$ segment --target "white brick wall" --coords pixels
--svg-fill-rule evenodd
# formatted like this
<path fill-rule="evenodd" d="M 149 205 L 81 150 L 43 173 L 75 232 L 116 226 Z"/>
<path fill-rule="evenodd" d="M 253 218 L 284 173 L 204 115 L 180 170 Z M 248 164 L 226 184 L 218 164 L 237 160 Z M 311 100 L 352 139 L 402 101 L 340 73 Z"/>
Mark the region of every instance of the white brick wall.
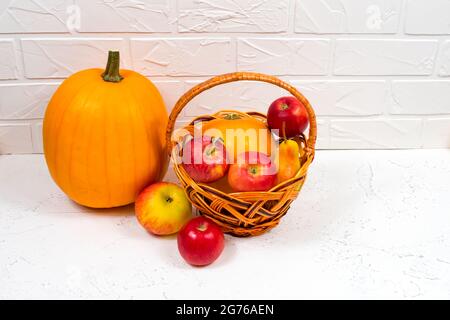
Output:
<path fill-rule="evenodd" d="M 127 50 L 127 45 L 125 39 L 115 38 L 108 39 L 104 38 L 61 38 L 26 38 L 21 41 L 24 64 L 24 77 L 31 79 L 39 79 L 62 78 L 67 77 L 75 72 L 83 69 L 90 68 L 104 64 L 105 57 L 104 56 L 108 49 L 119 50 L 124 53 L 124 67 L 130 66 L 129 61 L 126 56 Z"/>
<path fill-rule="evenodd" d="M 342 0 L 338 1 L 334 0 L 324 0 L 320 1 L 314 0 L 296 0 L 296 12 L 295 31 L 301 33 L 381 33 L 392 34 L 397 33 L 400 16 L 400 10 L 401 0 Z"/>
<path fill-rule="evenodd" d="M 123 67 L 131 68 L 151 78 L 160 90 L 169 110 L 186 90 L 213 75 L 235 71 L 257 71 L 276 75 L 296 86 L 312 103 L 318 116 L 319 135 L 318 148 L 334 149 L 351 148 L 450 148 L 450 0 L 210 0 L 206 1 L 188 0 L 12 0 L 0 2 L 0 153 L 42 153 L 42 118 L 49 99 L 63 79 L 81 69 L 104 66 L 108 49 L 121 50 Z M 215 88 L 196 98 L 180 116 L 180 121 L 185 122 L 198 115 L 225 108 L 265 111 L 270 102 L 285 93 L 280 89 L 263 83 L 234 83 Z"/>
<path fill-rule="evenodd" d="M 11 39 L 0 39 L 0 80 L 4 80 L 17 79 L 18 74 L 17 69 L 16 51 L 14 41 Z"/>
<path fill-rule="evenodd" d="M 242 71 L 255 71 L 276 75 L 327 75 L 331 48 L 330 41 L 325 39 L 312 39 L 282 38 L 278 37 L 276 38 L 246 38 L 238 39 L 238 69 Z"/>
<path fill-rule="evenodd" d="M 171 32 L 171 21 L 174 17 L 175 2 L 169 0 L 151 0 L 129 1 L 104 1 L 82 0 L 76 0 L 84 17 L 79 32 L 137 32 L 141 33 L 158 32 Z"/>
<path fill-rule="evenodd" d="M 381 40 L 355 39 L 338 39 L 336 42 L 334 70 L 335 75 L 421 75 L 432 75 L 438 44 L 437 40 L 425 40 L 385 39 Z"/>
<path fill-rule="evenodd" d="M 440 54 L 438 68 L 438 72 L 439 76 L 450 76 L 450 39 L 449 41 L 445 41 L 442 45 L 441 51 Z"/>
<path fill-rule="evenodd" d="M 382 119 L 384 120 L 373 119 L 357 120 L 353 119 L 351 120 L 331 120 L 330 127 L 330 142 L 331 146 L 338 148 L 350 149 L 355 148 L 379 148 L 386 149 L 409 148 L 417 148 L 421 146 L 420 135 L 422 128 L 422 121 L 417 119 Z"/>
<path fill-rule="evenodd" d="M 271 33 L 284 32 L 288 31 L 289 11 L 289 0 L 276 0 L 262 1 L 246 0 L 234 1 L 212 0 L 208 1 L 186 0 L 180 0 L 178 3 L 179 14 L 178 19 L 178 30 L 181 32 L 238 32 Z"/>
<path fill-rule="evenodd" d="M 450 34 L 449 13 L 450 15 L 450 2 L 447 0 L 409 0 L 407 9 L 405 15 L 405 31 L 409 34 L 416 34 L 420 35 L 427 34 L 433 35 L 440 34 Z"/>
<path fill-rule="evenodd" d="M 157 38 L 150 39 L 146 38 L 137 39 L 133 38 L 130 42 L 133 62 L 135 70 L 147 76 L 192 76 L 213 75 L 217 73 L 223 73 L 235 71 L 235 50 L 233 50 L 233 43 L 231 39 L 227 38 Z"/>

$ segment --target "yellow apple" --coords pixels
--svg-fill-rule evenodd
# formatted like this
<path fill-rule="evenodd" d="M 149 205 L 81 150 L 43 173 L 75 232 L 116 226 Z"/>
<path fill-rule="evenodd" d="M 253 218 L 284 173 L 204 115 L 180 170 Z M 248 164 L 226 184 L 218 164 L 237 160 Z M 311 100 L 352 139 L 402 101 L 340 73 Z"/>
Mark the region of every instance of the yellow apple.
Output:
<path fill-rule="evenodd" d="M 158 182 L 149 186 L 140 193 L 135 202 L 135 210 L 136 216 L 141 225 L 148 231 L 156 235 L 167 235 L 176 233 L 189 221 L 192 216 L 192 210 L 191 205 L 183 189 L 179 186 L 175 184 L 166 182 Z"/>

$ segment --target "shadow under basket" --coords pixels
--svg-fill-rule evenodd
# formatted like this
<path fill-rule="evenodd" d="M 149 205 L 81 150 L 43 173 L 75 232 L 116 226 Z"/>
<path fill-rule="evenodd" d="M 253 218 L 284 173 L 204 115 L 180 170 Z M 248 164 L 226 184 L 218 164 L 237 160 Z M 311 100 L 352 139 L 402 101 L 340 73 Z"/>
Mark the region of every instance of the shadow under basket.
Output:
<path fill-rule="evenodd" d="M 301 101 L 306 108 L 309 118 L 309 131 L 308 136 L 303 135 L 295 139 L 299 146 L 300 152 L 301 167 L 294 177 L 279 184 L 268 191 L 252 192 L 238 192 L 226 193 L 208 184 L 196 183 L 187 173 L 181 164 L 174 162 L 174 170 L 191 203 L 197 208 L 200 213 L 217 223 L 225 233 L 240 237 L 259 235 L 277 226 L 281 219 L 287 212 L 291 204 L 297 197 L 305 181 L 308 168 L 314 158 L 317 127 L 315 113 L 307 99 L 294 87 L 275 77 L 257 73 L 241 72 L 216 76 L 194 87 L 183 95 L 175 105 L 169 119 L 166 135 L 168 150 L 172 160 L 180 157 L 182 153 L 181 147 L 182 135 L 177 137 L 176 141 L 172 140 L 177 117 L 186 105 L 195 97 L 204 91 L 219 85 L 237 81 L 257 81 L 269 83 L 284 89 Z M 217 118 L 221 112 L 211 115 L 206 115 L 198 117 L 185 127 L 183 132 L 192 134 L 194 129 L 194 123 L 210 121 Z M 266 116 L 257 112 L 244 113 L 237 111 L 232 111 L 243 117 L 254 117 L 266 124 Z"/>

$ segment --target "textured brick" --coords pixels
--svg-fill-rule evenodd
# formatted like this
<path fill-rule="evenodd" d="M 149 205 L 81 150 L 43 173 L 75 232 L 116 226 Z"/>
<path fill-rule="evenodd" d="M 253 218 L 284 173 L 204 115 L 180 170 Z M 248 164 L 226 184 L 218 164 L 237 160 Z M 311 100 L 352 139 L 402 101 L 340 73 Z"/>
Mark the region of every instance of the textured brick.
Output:
<path fill-rule="evenodd" d="M 160 92 L 162 96 L 168 112 L 172 112 L 171 111 L 178 100 L 193 84 L 188 83 L 190 82 L 179 80 L 156 80 L 158 81 L 153 81 L 156 86 Z"/>
<path fill-rule="evenodd" d="M 33 149 L 33 153 L 43 153 L 43 147 L 42 128 L 43 125 L 42 120 L 31 125 L 32 143 Z"/>
<path fill-rule="evenodd" d="M 73 0 L 9 0 L 7 1 L 3 0 L 0 6 L 0 33 L 34 33 L 45 32 L 60 33 L 69 31 L 66 23 L 69 17 L 68 11 L 68 7 L 73 5 Z"/>
<path fill-rule="evenodd" d="M 365 120 L 332 120 L 330 124 L 330 148 L 335 149 L 381 149 L 416 148 L 421 146 L 422 121 L 418 119 L 390 119 L 382 120 L 369 119 Z"/>
<path fill-rule="evenodd" d="M 316 149 L 327 149 L 330 147 L 329 126 L 329 122 L 325 120 L 319 119 L 317 121 L 317 134 Z"/>
<path fill-rule="evenodd" d="M 122 0 L 97 1 L 87 0 L 76 0 L 80 7 L 82 14 L 82 22 L 80 32 L 167 32 L 171 31 L 171 23 L 170 19 L 174 8 L 174 3 L 170 0 L 151 0 L 129 1 L 125 2 Z"/>
<path fill-rule="evenodd" d="M 411 34 L 450 34 L 450 2 L 447 0 L 408 0 L 405 15 L 405 32 Z"/>
<path fill-rule="evenodd" d="M 432 74 L 437 50 L 437 41 L 431 40 L 346 40 L 337 40 L 335 56 L 334 74 L 339 75 L 427 75 Z"/>
<path fill-rule="evenodd" d="M 303 81 L 295 80 L 291 83 L 310 101 L 318 115 L 356 116 L 381 114 L 386 106 L 386 91 L 387 87 L 385 81 L 319 81 Z"/>
<path fill-rule="evenodd" d="M 126 53 L 127 52 L 125 42 L 121 39 L 107 38 L 45 38 L 37 38 L 35 39 L 23 39 L 22 44 L 25 67 L 25 74 L 27 78 L 65 78 L 78 71 L 90 68 L 104 68 L 106 65 L 108 50 L 120 50 L 122 53 L 122 67 L 129 65 Z"/>
<path fill-rule="evenodd" d="M 0 85 L 0 119 L 31 119 L 42 118 L 47 105 L 51 97 L 59 84 L 49 84 L 34 83 L 32 84 L 12 84 Z"/>
<path fill-rule="evenodd" d="M 338 1 L 334 0 L 324 0 L 320 1 L 314 0 L 296 0 L 295 31 L 301 33 L 395 33 L 398 28 L 400 12 L 401 0 L 342 0 Z"/>
<path fill-rule="evenodd" d="M 450 40 L 443 42 L 439 57 L 439 62 L 437 70 L 438 70 L 438 75 L 448 77 L 446 76 L 450 76 Z"/>
<path fill-rule="evenodd" d="M 0 80 L 17 79 L 18 75 L 17 66 L 17 62 L 15 54 L 15 48 L 13 40 L 5 39 L 0 39 Z"/>
<path fill-rule="evenodd" d="M 136 70 L 148 76 L 157 75 L 168 76 L 213 75 L 235 71 L 235 54 L 233 49 L 232 40 L 225 38 L 213 38 L 209 39 L 195 38 L 157 38 L 152 39 L 132 39 L 131 44 L 132 56 Z"/>
<path fill-rule="evenodd" d="M 264 1 L 256 0 L 234 1 L 213 0 L 207 1 L 184 0 L 178 2 L 179 6 L 179 15 L 178 19 L 180 32 L 252 32 L 256 33 L 267 32 L 281 32 L 287 30 L 289 18 L 288 16 L 289 0 L 268 0 Z"/>
<path fill-rule="evenodd" d="M 415 80 L 413 81 L 394 81 L 392 85 L 392 94 L 393 100 L 391 110 L 392 114 L 419 114 L 423 115 L 432 114 L 450 114 L 450 81 L 425 81 Z"/>
<path fill-rule="evenodd" d="M 31 137 L 30 125 L 28 124 L 17 123 L 5 124 L 1 123 L 0 126 L 0 154 L 9 154 L 32 153 L 33 151 Z"/>
<path fill-rule="evenodd" d="M 328 70 L 331 46 L 329 41 L 324 39 L 272 38 L 250 38 L 248 39 L 240 39 L 238 43 L 238 69 L 242 71 L 250 71 L 261 72 L 278 75 L 322 75 L 327 74 Z"/>
<path fill-rule="evenodd" d="M 424 148 L 450 148 L 450 116 L 445 118 L 431 119 L 426 120 L 424 124 L 423 143 Z"/>

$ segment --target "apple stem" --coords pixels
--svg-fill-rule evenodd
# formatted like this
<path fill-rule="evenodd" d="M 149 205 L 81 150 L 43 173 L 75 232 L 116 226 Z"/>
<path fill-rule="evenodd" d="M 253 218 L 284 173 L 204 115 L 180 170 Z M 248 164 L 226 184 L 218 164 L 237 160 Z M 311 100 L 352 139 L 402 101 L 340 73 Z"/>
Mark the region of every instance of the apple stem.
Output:
<path fill-rule="evenodd" d="M 173 198 L 169 197 L 166 199 L 167 204 L 168 203 L 169 203 L 173 202 Z"/>
<path fill-rule="evenodd" d="M 287 139 L 286 134 L 286 123 L 287 122 L 283 121 L 282 126 L 282 135 L 284 136 L 282 136 L 285 141 Z"/>
<path fill-rule="evenodd" d="M 253 175 L 257 174 L 258 170 L 259 169 L 255 166 L 253 166 L 249 168 L 249 172 Z"/>
<path fill-rule="evenodd" d="M 224 119 L 229 120 L 234 120 L 241 119 L 241 116 L 237 114 L 233 113 L 228 113 L 230 114 L 226 114 L 224 118 Z"/>
<path fill-rule="evenodd" d="M 216 147 L 212 147 L 206 150 L 206 155 L 209 156 L 214 155 L 216 151 Z"/>
<path fill-rule="evenodd" d="M 206 223 L 201 223 L 197 228 L 197 230 L 203 232 L 207 230 L 207 226 Z"/>

